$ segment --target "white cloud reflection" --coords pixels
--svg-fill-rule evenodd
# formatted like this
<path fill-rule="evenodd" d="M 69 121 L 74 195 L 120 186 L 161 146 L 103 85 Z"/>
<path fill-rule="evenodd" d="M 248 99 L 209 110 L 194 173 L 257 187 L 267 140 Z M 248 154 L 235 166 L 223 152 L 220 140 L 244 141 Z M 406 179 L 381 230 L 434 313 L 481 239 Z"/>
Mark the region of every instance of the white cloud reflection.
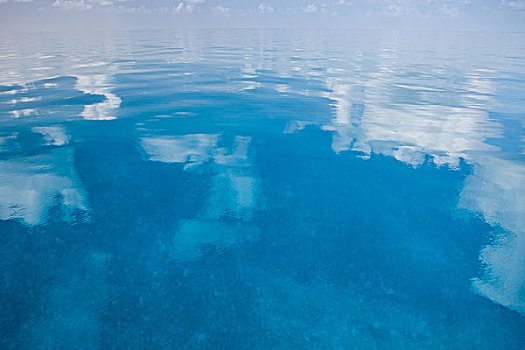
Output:
<path fill-rule="evenodd" d="M 184 220 L 176 230 L 172 251 L 172 256 L 179 260 L 191 260 L 199 257 L 204 246 L 213 245 L 220 251 L 244 242 L 257 239 L 259 234 L 257 228 L 246 223 L 251 218 L 252 210 L 256 203 L 257 195 L 257 181 L 253 174 L 254 170 L 249 155 L 250 137 L 236 136 L 231 146 L 222 148 L 219 144 L 220 136 L 216 134 L 189 134 L 174 136 L 149 136 L 141 138 L 141 144 L 149 159 L 155 161 L 185 164 L 185 169 L 189 170 L 208 162 L 216 175 L 212 175 L 210 194 L 203 209 L 199 212 L 196 218 L 189 220 Z M 226 222 L 220 219 L 230 217 Z"/>
<path fill-rule="evenodd" d="M 69 137 L 66 133 L 64 127 L 60 126 L 47 126 L 45 127 L 34 127 L 30 129 L 35 133 L 38 133 L 42 134 L 47 143 L 47 145 L 60 146 L 66 145 L 69 141 Z"/>
<path fill-rule="evenodd" d="M 85 105 L 81 115 L 85 120 L 109 120 L 116 119 L 116 112 L 120 106 L 122 100 L 111 91 L 112 85 L 111 86 L 109 76 L 104 74 L 97 74 L 93 75 L 81 75 L 77 76 L 76 89 L 88 94 L 96 94 L 105 96 L 105 100 L 99 103 Z"/>
<path fill-rule="evenodd" d="M 76 210 L 88 210 L 88 205 L 85 194 L 73 165 L 73 149 L 69 147 L 59 147 L 44 154 L 0 161 L 0 219 L 4 220 L 15 219 L 20 219 L 26 224 L 31 226 L 45 223 L 49 210 L 55 206 L 59 206 L 62 219 L 69 221 Z M 59 137 L 58 142 L 62 142 Z"/>
<path fill-rule="evenodd" d="M 150 160 L 171 163 L 185 163 L 185 167 L 190 167 L 194 165 L 199 165 L 208 160 L 213 156 L 214 149 L 217 145 L 219 135 L 207 134 L 190 134 L 188 135 L 157 137 L 145 137 L 141 139 L 141 145 L 148 155 Z"/>
<path fill-rule="evenodd" d="M 461 195 L 460 206 L 482 213 L 484 218 L 488 223 L 501 226 L 505 231 L 494 238 L 492 244 L 485 246 L 481 252 L 480 259 L 484 265 L 484 275 L 473 280 L 473 286 L 476 291 L 503 305 L 521 312 L 525 314 L 525 166 L 521 163 L 495 157 L 477 158 L 473 174 L 467 177 Z"/>
<path fill-rule="evenodd" d="M 516 160 L 506 159 L 497 147 L 488 143 L 489 138 L 503 138 L 503 127 L 490 117 L 484 106 L 492 100 L 491 94 L 497 89 L 489 81 L 480 79 L 477 71 L 465 74 L 467 78 L 464 84 L 466 92 L 454 105 L 395 103 L 386 93 L 393 84 L 389 67 L 383 67 L 384 75 L 377 76 L 372 82 L 365 80 L 358 83 L 350 83 L 344 79 L 332 78 L 328 81 L 329 93 L 325 95 L 333 101 L 334 113 L 333 120 L 322 128 L 333 132 L 332 148 L 337 153 L 348 150 L 360 151 L 366 159 L 373 153 L 391 156 L 402 162 L 416 167 L 424 163 L 426 155 L 430 155 L 437 166 L 447 166 L 455 170 L 459 165 L 460 159 L 464 159 L 473 166 L 473 173 L 466 178 L 464 187 L 461 193 L 459 206 L 481 214 L 488 223 L 501 226 L 505 231 L 481 251 L 480 258 L 484 268 L 483 276 L 473 279 L 473 287 L 476 292 L 489 298 L 497 303 L 521 312 L 525 312 L 525 164 Z M 415 85 L 413 89 L 427 93 L 432 91 Z"/>

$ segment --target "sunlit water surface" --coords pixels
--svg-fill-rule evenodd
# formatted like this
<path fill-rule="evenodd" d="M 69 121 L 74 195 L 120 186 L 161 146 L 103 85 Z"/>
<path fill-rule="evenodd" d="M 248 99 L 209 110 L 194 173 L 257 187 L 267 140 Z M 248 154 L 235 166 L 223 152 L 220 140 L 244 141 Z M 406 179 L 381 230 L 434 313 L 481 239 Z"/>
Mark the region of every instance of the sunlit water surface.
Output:
<path fill-rule="evenodd" d="M 0 347 L 4 349 L 435 349 L 525 349 L 525 34 L 295 31 L 126 32 L 95 35 L 28 34 L 0 35 Z"/>

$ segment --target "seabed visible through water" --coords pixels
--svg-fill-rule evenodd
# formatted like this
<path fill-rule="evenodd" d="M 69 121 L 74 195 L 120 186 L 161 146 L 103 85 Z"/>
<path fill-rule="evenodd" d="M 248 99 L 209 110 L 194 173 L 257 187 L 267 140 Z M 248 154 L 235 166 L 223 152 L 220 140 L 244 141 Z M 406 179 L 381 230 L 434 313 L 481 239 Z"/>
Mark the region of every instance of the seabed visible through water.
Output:
<path fill-rule="evenodd" d="M 116 32 L 97 37 L 44 34 L 0 35 L 0 331 L 0 347 L 4 349 L 453 349 L 525 349 L 525 179 L 524 136 L 525 52 L 523 34 L 299 31 L 295 30 Z"/>

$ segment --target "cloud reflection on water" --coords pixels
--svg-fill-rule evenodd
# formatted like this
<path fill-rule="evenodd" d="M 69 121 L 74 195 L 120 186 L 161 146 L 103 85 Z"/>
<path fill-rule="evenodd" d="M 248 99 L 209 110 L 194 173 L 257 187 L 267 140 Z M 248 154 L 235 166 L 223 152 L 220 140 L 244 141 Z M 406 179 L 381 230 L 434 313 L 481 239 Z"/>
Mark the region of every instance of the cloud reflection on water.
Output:
<path fill-rule="evenodd" d="M 488 80 L 479 78 L 485 71 L 465 72 L 464 93 L 460 93 L 455 105 L 398 103 L 395 98 L 377 98 L 377 91 L 389 91 L 387 84 L 391 83 L 392 73 L 387 69 L 385 78 L 378 81 L 349 84 L 343 79 L 329 78 L 327 84 L 331 91 L 325 95 L 333 101 L 334 111 L 333 121 L 321 128 L 333 132 L 332 149 L 337 153 L 348 150 L 361 152 L 366 159 L 373 153 L 391 156 L 402 162 L 417 167 L 426 162 L 426 156 L 430 156 L 435 165 L 458 169 L 461 158 L 473 166 L 473 173 L 466 178 L 458 206 L 480 213 L 488 223 L 502 226 L 504 231 L 481 251 L 480 259 L 485 270 L 483 276 L 473 279 L 473 288 L 479 293 L 498 303 L 521 312 L 525 312 L 525 163 L 506 158 L 499 147 L 489 143 L 490 139 L 503 138 L 503 126 L 497 121 L 490 117 L 486 109 L 496 102 L 492 96 L 498 88 Z M 431 93 L 435 89 L 413 86 L 412 89 Z"/>
<path fill-rule="evenodd" d="M 257 186 L 252 163 L 249 156 L 250 137 L 236 136 L 230 146 L 220 146 L 221 136 L 216 134 L 188 134 L 173 136 L 146 136 L 141 139 L 141 144 L 150 160 L 171 163 L 183 163 L 186 170 L 191 170 L 207 162 L 214 173 L 211 180 L 210 193 L 205 206 L 192 220 L 184 220 L 176 230 L 171 253 L 175 260 L 189 260 L 198 258 L 202 253 L 202 249 L 207 245 L 213 245 L 220 251 L 239 244 L 245 241 L 252 241 L 257 239 L 259 234 L 258 229 L 248 223 L 251 217 L 251 212 L 256 203 L 257 195 Z"/>
<path fill-rule="evenodd" d="M 76 211 L 86 211 L 88 207 L 86 196 L 74 167 L 73 147 L 63 147 L 55 148 L 43 154 L 4 160 L 0 160 L 0 195 L 0 219 L 4 220 L 13 219 L 19 219 L 28 225 L 37 225 L 45 222 L 50 209 L 56 206 L 60 208 L 61 215 L 66 222 L 71 220 Z M 46 137 L 51 144 L 63 144 L 62 135 L 55 135 L 59 138 Z M 48 136 L 49 130 L 45 130 Z"/>
<path fill-rule="evenodd" d="M 418 168 L 430 157 L 436 166 L 457 170 L 462 159 L 472 166 L 459 199 L 459 206 L 482 215 L 487 223 L 503 228 L 501 234 L 482 250 L 480 257 L 485 274 L 473 280 L 475 290 L 501 304 L 523 312 L 525 305 L 524 182 L 525 166 L 516 155 L 505 154 L 495 140 L 505 139 L 505 124 L 490 113 L 500 104 L 508 105 L 495 97 L 506 83 L 493 78 L 496 74 L 514 76 L 521 66 L 511 67 L 493 58 L 500 53 L 481 51 L 478 57 L 462 61 L 457 57 L 469 57 L 451 44 L 420 43 L 424 49 L 414 55 L 395 35 L 365 40 L 356 37 L 336 43 L 298 38 L 291 44 L 262 36 L 247 48 L 228 49 L 230 44 L 211 37 L 224 46 L 200 47 L 191 35 L 176 35 L 167 42 L 174 47 L 140 47 L 135 51 L 145 62 L 99 64 L 88 57 L 71 67 L 64 64 L 57 55 L 40 55 L 37 64 L 30 60 L 18 65 L 9 58 L 7 83 L 34 82 L 2 92 L 2 111 L 10 111 L 10 117 L 33 119 L 54 116 L 68 121 L 80 116 L 88 120 L 112 120 L 140 110 L 148 115 L 158 111 L 173 118 L 176 108 L 196 108 L 211 94 L 218 93 L 220 101 L 204 112 L 211 113 L 223 107 L 221 99 L 246 98 L 260 110 L 251 111 L 287 121 L 286 133 L 299 132 L 313 125 L 332 133 L 332 150 L 336 153 L 353 150 L 366 159 L 378 153 Z M 260 197 L 254 155 L 249 152 L 254 143 L 249 136 L 237 136 L 229 144 L 223 145 L 226 136 L 221 132 L 194 131 L 179 135 L 161 135 L 145 132 L 140 138 L 140 144 L 150 161 L 183 164 L 186 171 L 197 171 L 204 167 L 213 169 L 209 196 L 203 209 L 174 228 L 173 256 L 181 260 L 196 259 L 209 244 L 223 250 L 243 242 L 257 239 L 258 231 L 247 224 Z M 69 144 L 69 137 L 60 127 L 39 125 L 31 129 L 43 137 L 48 146 L 60 147 L 38 156 L 27 156 L 1 161 L 0 186 L 5 194 L 0 201 L 2 219 L 19 219 L 30 225 L 43 223 L 56 194 L 62 197 L 61 211 L 68 213 L 75 209 L 85 210 L 88 206 L 73 164 L 73 148 Z M 317 115 L 310 111 L 288 108 L 285 115 L 274 115 L 274 107 L 279 107 L 285 97 L 298 99 L 297 105 L 318 97 L 314 102 L 331 104 L 334 115 Z M 149 83 L 148 87 L 130 84 L 124 79 L 133 75 Z M 237 115 L 246 116 L 237 110 L 230 112 L 221 109 L 219 113 Z M 14 133 L 4 137 L 5 144 L 17 137 Z M 45 98 L 46 94 L 59 101 L 54 105 Z M 133 58 L 126 50 L 119 59 Z M 135 106 L 122 104 L 127 99 L 136 102 Z M 149 94 L 149 99 L 139 100 L 137 96 Z M 514 109 L 522 108 L 518 101 Z M 523 154 L 523 135 L 520 139 Z"/>

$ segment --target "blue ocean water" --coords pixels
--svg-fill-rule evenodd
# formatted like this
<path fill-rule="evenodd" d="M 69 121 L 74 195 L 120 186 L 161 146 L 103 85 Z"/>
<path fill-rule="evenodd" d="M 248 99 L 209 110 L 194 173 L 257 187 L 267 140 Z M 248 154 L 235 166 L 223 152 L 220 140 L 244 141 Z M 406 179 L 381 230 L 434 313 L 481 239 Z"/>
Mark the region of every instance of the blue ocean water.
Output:
<path fill-rule="evenodd" d="M 199 30 L 101 33 L 97 35 L 39 34 L 0 34 L 0 349 L 525 349 L 525 33 L 466 33 L 276 30 Z"/>

